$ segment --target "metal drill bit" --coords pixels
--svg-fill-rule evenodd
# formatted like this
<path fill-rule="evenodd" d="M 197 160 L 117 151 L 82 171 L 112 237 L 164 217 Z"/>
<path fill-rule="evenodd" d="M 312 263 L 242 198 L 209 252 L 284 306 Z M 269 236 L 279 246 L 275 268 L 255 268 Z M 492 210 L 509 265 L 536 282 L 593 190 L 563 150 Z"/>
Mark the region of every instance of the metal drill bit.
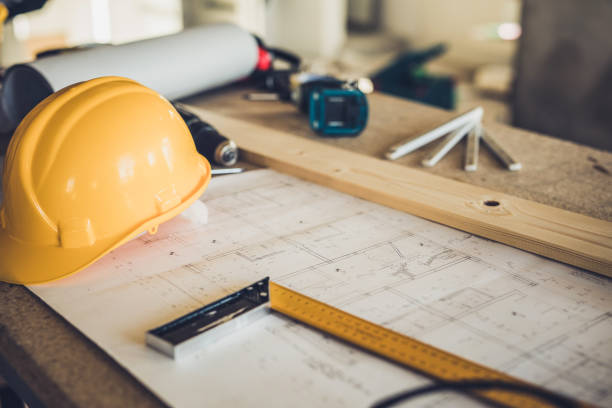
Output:
<path fill-rule="evenodd" d="M 213 176 L 222 175 L 233 174 L 242 173 L 244 170 L 244 168 L 217 168 L 211 170 L 211 175 Z"/>

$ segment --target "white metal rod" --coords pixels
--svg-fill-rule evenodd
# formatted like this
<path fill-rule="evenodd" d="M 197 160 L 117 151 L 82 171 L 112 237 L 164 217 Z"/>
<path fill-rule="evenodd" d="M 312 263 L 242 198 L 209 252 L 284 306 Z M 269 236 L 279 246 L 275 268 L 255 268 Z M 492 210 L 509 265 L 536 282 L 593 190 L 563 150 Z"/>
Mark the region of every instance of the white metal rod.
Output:
<path fill-rule="evenodd" d="M 441 141 L 426 158 L 422 161 L 422 165 L 426 167 L 431 167 L 438 163 L 467 133 L 477 125 L 472 122 L 468 122 L 458 129 L 454 131 Z"/>
<path fill-rule="evenodd" d="M 476 171 L 478 166 L 478 162 L 479 144 L 480 138 L 482 131 L 481 125 L 476 125 L 468 135 L 467 140 L 467 144 L 465 153 L 465 157 L 464 170 L 470 172 Z"/>
<path fill-rule="evenodd" d="M 478 122 L 482 119 L 483 111 L 482 107 L 477 107 L 469 111 L 456 117 L 450 121 L 426 133 L 403 141 L 390 147 L 385 156 L 388 160 L 395 160 L 453 131 L 469 122 L 474 123 Z"/>

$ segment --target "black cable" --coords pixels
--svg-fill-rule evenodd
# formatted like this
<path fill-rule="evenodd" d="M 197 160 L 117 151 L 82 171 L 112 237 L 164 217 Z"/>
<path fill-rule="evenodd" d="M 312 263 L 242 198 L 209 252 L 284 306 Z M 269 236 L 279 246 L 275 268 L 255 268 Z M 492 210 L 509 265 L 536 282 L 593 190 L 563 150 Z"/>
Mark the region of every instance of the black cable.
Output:
<path fill-rule="evenodd" d="M 0 408 L 24 408 L 24 404 L 18 394 L 14 392 L 11 388 L 3 386 L 0 389 Z"/>
<path fill-rule="evenodd" d="M 375 403 L 371 408 L 386 408 L 407 400 L 413 398 L 427 394 L 443 391 L 452 391 L 466 393 L 474 391 L 499 390 L 508 391 L 533 396 L 561 408 L 572 408 L 580 406 L 578 402 L 552 392 L 525 384 L 493 380 L 470 380 L 468 381 L 446 382 L 439 382 L 403 392 L 386 398 Z"/>
<path fill-rule="evenodd" d="M 301 58 L 296 54 L 287 50 L 267 46 L 263 40 L 259 36 L 252 34 L 256 41 L 259 47 L 271 53 L 272 59 L 280 59 L 285 61 L 290 64 L 292 70 L 298 70 L 301 64 Z"/>
<path fill-rule="evenodd" d="M 292 69 L 296 70 L 300 68 L 301 62 L 301 58 L 296 54 L 289 51 L 277 48 L 269 47 L 267 49 L 272 55 L 274 59 L 280 59 L 285 61 L 289 63 Z"/>

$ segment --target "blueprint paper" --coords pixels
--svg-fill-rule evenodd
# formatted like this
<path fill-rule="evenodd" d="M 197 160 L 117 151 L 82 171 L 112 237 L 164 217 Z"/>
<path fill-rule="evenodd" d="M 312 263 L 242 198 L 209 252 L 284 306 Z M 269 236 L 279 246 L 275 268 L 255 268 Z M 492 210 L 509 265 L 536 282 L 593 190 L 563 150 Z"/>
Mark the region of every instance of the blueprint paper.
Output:
<path fill-rule="evenodd" d="M 167 403 L 176 407 L 231 406 L 309 407 L 316 406 L 345 407 L 368 406 L 382 397 L 428 383 L 421 376 L 348 346 L 276 314 L 264 318 L 183 361 L 176 362 L 145 346 L 145 332 L 266 276 L 282 284 L 364 318 L 495 369 L 602 406 L 612 406 L 612 280 L 320 186 L 264 169 L 243 174 L 214 178 L 202 198 L 208 208 L 210 222 L 202 227 L 180 216 L 160 226 L 158 234 L 139 237 L 117 249 L 83 272 L 51 284 L 30 286 L 31 290 L 91 339 Z M 410 406 L 473 406 L 477 402 L 446 392 L 412 401 Z"/>

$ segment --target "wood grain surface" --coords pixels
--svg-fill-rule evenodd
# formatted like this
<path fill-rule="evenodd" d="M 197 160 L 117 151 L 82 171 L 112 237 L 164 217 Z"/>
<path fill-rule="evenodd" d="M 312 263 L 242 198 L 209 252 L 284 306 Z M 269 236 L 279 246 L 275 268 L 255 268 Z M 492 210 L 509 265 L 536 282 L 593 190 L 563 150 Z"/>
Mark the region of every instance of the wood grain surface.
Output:
<path fill-rule="evenodd" d="M 231 135 L 249 161 L 259 165 L 270 167 L 325 186 L 478 235 L 604 275 L 612 276 L 612 223 L 449 179 L 384 160 L 294 136 L 288 133 L 268 128 L 193 107 L 201 115 L 215 125 L 220 132 Z"/>

